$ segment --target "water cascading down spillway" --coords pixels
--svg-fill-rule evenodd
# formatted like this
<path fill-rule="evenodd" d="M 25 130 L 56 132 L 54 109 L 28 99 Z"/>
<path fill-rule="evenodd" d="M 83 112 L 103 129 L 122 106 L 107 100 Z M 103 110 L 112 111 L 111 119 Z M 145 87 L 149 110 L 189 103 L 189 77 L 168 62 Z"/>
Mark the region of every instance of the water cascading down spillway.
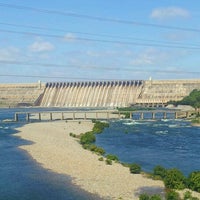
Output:
<path fill-rule="evenodd" d="M 76 82 L 46 83 L 45 90 L 41 101 L 40 106 L 45 107 L 125 107 L 135 103 L 136 99 L 137 99 L 143 85 L 143 81 L 139 80 L 133 80 L 129 81 L 98 81 Z"/>

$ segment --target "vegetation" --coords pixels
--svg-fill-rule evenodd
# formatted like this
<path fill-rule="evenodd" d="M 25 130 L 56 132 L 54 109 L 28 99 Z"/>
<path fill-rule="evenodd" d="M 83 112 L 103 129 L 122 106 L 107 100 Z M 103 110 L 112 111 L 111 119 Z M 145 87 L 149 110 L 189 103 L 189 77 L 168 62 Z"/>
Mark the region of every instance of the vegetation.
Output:
<path fill-rule="evenodd" d="M 105 161 L 107 165 L 112 165 L 112 160 L 108 159 L 105 160 L 107 161 Z"/>
<path fill-rule="evenodd" d="M 129 169 L 130 167 L 130 172 L 134 174 L 140 174 L 141 170 L 141 166 L 139 164 L 134 163 L 130 164 L 130 165 Z"/>
<path fill-rule="evenodd" d="M 153 170 L 153 174 L 154 178 L 163 179 L 165 178 L 167 171 L 165 168 L 159 165 L 157 166 L 155 166 Z"/>
<path fill-rule="evenodd" d="M 119 160 L 117 156 L 115 155 L 110 154 L 106 155 L 106 158 L 113 161 L 118 162 Z"/>
<path fill-rule="evenodd" d="M 154 195 L 150 196 L 147 194 L 142 194 L 139 196 L 139 200 L 161 200 L 162 198 L 158 195 Z"/>
<path fill-rule="evenodd" d="M 82 145 L 94 143 L 96 140 L 96 138 L 93 132 L 94 131 L 89 131 L 91 132 L 86 132 L 86 133 L 81 135 L 80 140 L 80 142 Z"/>
<path fill-rule="evenodd" d="M 180 197 L 178 193 L 173 190 L 168 190 L 166 194 L 166 200 L 180 200 Z"/>
<path fill-rule="evenodd" d="M 182 99 L 183 100 L 177 101 L 171 101 L 167 103 L 171 103 L 175 105 L 189 105 L 195 108 L 196 109 L 200 108 L 200 90 L 194 89 L 190 94 Z"/>
<path fill-rule="evenodd" d="M 188 188 L 195 191 L 200 192 L 200 171 L 195 171 L 191 173 L 188 178 Z"/>
<path fill-rule="evenodd" d="M 77 137 L 76 134 L 72 133 L 68 134 L 72 137 L 76 138 Z"/>
<path fill-rule="evenodd" d="M 185 177 L 182 173 L 182 172 L 177 169 L 168 169 L 168 170 L 163 167 L 158 165 L 154 168 L 152 176 L 154 178 L 163 180 L 166 188 L 169 189 L 176 189 L 180 190 L 186 188 L 190 189 L 197 192 L 200 192 L 200 171 L 195 171 L 191 173 L 190 173 L 188 177 Z M 189 198 L 188 199 L 188 200 L 192 199 L 193 200 L 197 199 L 193 197 Z M 187 196 L 187 193 L 186 194 Z"/>
<path fill-rule="evenodd" d="M 101 157 L 97 160 L 102 161 L 104 161 L 104 159 L 105 158 Z"/>
<path fill-rule="evenodd" d="M 172 189 L 176 189 L 180 190 L 185 188 L 186 186 L 186 179 L 182 173 L 182 172 L 177 169 L 174 168 L 174 169 L 167 170 L 166 175 L 164 178 L 164 183 L 166 187 L 167 188 Z"/>
<path fill-rule="evenodd" d="M 169 189 L 166 192 L 166 194 L 165 199 L 168 200 L 181 200 L 180 196 L 176 191 Z M 159 195 L 149 195 L 145 193 L 143 195 L 142 193 L 139 197 L 139 200 L 162 200 L 163 198 Z M 187 191 L 184 194 L 183 200 L 199 200 L 198 198 L 194 197 L 193 198 L 191 192 Z"/>
<path fill-rule="evenodd" d="M 92 131 L 96 134 L 103 133 L 101 132 L 105 129 L 103 128 L 109 127 L 109 123 L 99 121 L 93 120 L 94 126 Z"/>
<path fill-rule="evenodd" d="M 200 117 L 198 116 L 190 121 L 195 124 L 200 124 Z"/>
<path fill-rule="evenodd" d="M 86 147 L 88 146 L 89 147 L 88 143 L 89 144 L 91 144 L 95 142 L 96 140 L 95 134 L 98 134 L 102 132 L 105 127 L 109 127 L 109 124 L 104 122 L 96 121 L 96 120 L 92 122 L 94 122 L 94 126 L 92 131 L 88 132 L 85 132 L 87 133 L 81 135 L 80 138 L 80 143 Z"/>
<path fill-rule="evenodd" d="M 99 147 L 94 144 L 84 144 L 83 147 L 85 149 L 87 149 L 98 154 L 99 155 L 104 155 L 105 154 L 105 150 L 101 147 Z"/>
<path fill-rule="evenodd" d="M 94 142 L 96 141 L 96 137 L 95 134 L 98 134 L 102 132 L 104 128 L 109 126 L 109 124 L 107 123 L 94 120 L 93 119 L 94 126 L 92 130 L 93 131 L 86 132 L 85 134 L 81 134 L 80 137 L 80 142 L 85 150 L 86 149 L 87 149 L 98 154 L 99 155 L 103 155 L 105 154 L 105 150 L 102 148 L 95 145 Z M 73 137 L 77 137 L 72 133 L 69 134 Z"/>

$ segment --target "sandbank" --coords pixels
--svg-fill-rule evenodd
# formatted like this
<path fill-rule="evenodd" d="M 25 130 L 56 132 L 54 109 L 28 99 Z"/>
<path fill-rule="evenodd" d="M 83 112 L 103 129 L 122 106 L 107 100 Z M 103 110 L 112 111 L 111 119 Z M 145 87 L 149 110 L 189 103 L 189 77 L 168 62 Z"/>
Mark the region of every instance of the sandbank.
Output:
<path fill-rule="evenodd" d="M 130 173 L 128 168 L 124 167 L 120 164 L 114 163 L 111 165 L 106 165 L 105 162 L 98 160 L 99 156 L 87 150 L 83 149 L 81 145 L 78 142 L 76 138 L 69 136 L 70 132 L 77 134 L 83 133 L 91 130 L 93 126 L 92 121 L 54 121 L 50 122 L 30 123 L 18 128 L 19 133 L 15 134 L 28 141 L 32 141 L 31 145 L 20 146 L 20 148 L 28 152 L 31 157 L 41 164 L 41 166 L 49 170 L 51 170 L 57 173 L 71 176 L 74 184 L 87 191 L 96 194 L 105 199 L 115 199 L 134 200 L 139 199 L 138 197 L 140 193 L 156 194 L 164 194 L 164 185 L 162 181 L 157 181 L 149 179 L 140 174 L 134 175 Z"/>

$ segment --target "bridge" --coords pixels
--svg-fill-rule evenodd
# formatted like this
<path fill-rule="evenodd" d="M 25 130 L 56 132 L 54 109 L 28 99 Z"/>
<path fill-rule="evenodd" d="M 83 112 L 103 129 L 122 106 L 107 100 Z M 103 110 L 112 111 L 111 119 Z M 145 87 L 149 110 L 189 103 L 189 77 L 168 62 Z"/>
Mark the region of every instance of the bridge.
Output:
<path fill-rule="evenodd" d="M 56 111 L 40 112 L 16 112 L 15 115 L 14 121 L 18 122 L 21 121 L 33 122 L 37 121 L 70 120 L 90 120 L 94 119 L 99 120 L 123 119 L 128 118 L 128 119 L 139 120 L 150 120 L 171 119 L 186 118 L 190 117 L 193 112 L 194 111 L 183 111 L 163 110 L 141 111 L 124 111 L 126 112 L 112 110 L 108 111 L 103 111 L 99 110 L 101 111 L 65 111 L 61 112 Z"/>

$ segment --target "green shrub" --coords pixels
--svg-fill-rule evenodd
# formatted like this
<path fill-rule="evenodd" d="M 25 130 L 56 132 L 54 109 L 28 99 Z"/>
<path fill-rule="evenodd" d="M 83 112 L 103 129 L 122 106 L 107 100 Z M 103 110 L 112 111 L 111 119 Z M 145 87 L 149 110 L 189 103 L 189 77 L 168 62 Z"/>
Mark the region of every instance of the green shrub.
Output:
<path fill-rule="evenodd" d="M 155 166 L 153 170 L 153 174 L 154 176 L 158 176 L 162 179 L 164 179 L 166 175 L 167 171 L 165 168 L 159 165 Z"/>
<path fill-rule="evenodd" d="M 170 189 L 178 189 L 180 190 L 185 188 L 186 179 L 180 170 L 174 168 L 174 169 L 167 170 L 166 177 L 165 175 L 164 182 L 166 187 Z"/>
<path fill-rule="evenodd" d="M 109 154 L 105 156 L 107 157 L 106 158 L 113 161 L 119 161 L 118 157 L 115 155 Z"/>
<path fill-rule="evenodd" d="M 160 196 L 155 194 L 151 196 L 150 199 L 151 200 L 162 200 Z"/>
<path fill-rule="evenodd" d="M 188 187 L 192 190 L 199 192 L 200 192 L 200 171 L 195 171 L 191 173 L 188 178 Z"/>
<path fill-rule="evenodd" d="M 90 144 L 84 144 L 81 146 L 85 149 L 89 149 Z"/>
<path fill-rule="evenodd" d="M 180 200 L 180 197 L 178 193 L 172 190 L 168 190 L 170 191 L 167 191 L 166 196 L 166 200 Z"/>
<path fill-rule="evenodd" d="M 87 144 L 83 144 L 83 148 L 86 149 L 87 149 L 100 155 L 101 155 L 105 154 L 105 150 L 103 148 L 99 147 L 94 144 L 89 144 L 85 143 Z"/>
<path fill-rule="evenodd" d="M 104 155 L 105 154 L 105 150 L 103 148 L 99 147 L 97 147 L 95 152 L 101 155 Z"/>
<path fill-rule="evenodd" d="M 95 134 L 99 134 L 100 133 L 104 130 L 105 127 L 109 127 L 109 124 L 105 122 L 95 121 L 94 128 L 93 126 L 93 131 Z"/>
<path fill-rule="evenodd" d="M 76 138 L 78 136 L 75 134 L 70 132 L 69 136 L 70 135 L 72 137 Z"/>
<path fill-rule="evenodd" d="M 104 159 L 105 158 L 101 157 L 97 160 L 102 161 L 104 161 Z"/>
<path fill-rule="evenodd" d="M 149 196 L 151 195 L 146 194 L 142 194 L 139 196 L 139 200 L 162 200 L 160 196 L 155 194 L 156 195 Z"/>
<path fill-rule="evenodd" d="M 150 198 L 148 194 L 140 194 L 139 196 L 139 200 L 150 200 Z"/>
<path fill-rule="evenodd" d="M 130 172 L 134 174 L 139 174 L 141 171 L 141 166 L 139 164 L 133 163 L 131 164 L 130 165 Z"/>
<path fill-rule="evenodd" d="M 95 151 L 97 147 L 95 144 L 91 144 L 87 146 L 89 147 L 87 149 L 91 151 Z"/>
<path fill-rule="evenodd" d="M 105 160 L 105 161 L 107 165 L 112 165 L 112 160 L 108 159 Z"/>
<path fill-rule="evenodd" d="M 105 150 L 103 148 L 99 147 L 97 147 L 95 151 L 97 153 L 100 155 L 104 155 L 105 154 Z"/>
<path fill-rule="evenodd" d="M 190 191 L 186 191 L 184 194 L 184 200 L 190 200 L 192 196 Z"/>
<path fill-rule="evenodd" d="M 96 138 L 94 134 L 92 133 L 94 132 L 86 132 L 85 134 L 81 135 L 80 139 L 80 143 L 83 144 L 89 144 L 95 142 Z"/>

